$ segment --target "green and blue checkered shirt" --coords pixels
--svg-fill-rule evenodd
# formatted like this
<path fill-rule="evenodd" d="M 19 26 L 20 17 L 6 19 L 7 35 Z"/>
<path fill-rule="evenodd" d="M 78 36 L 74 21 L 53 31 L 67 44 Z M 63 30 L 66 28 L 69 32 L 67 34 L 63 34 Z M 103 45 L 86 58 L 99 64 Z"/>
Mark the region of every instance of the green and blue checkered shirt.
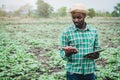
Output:
<path fill-rule="evenodd" d="M 75 47 L 77 48 L 78 52 L 77 54 L 73 54 L 69 57 L 66 57 L 65 54 L 64 50 L 60 50 L 60 54 L 63 59 L 67 61 L 66 68 L 68 72 L 71 72 L 81 74 L 87 74 L 94 73 L 94 72 L 96 69 L 94 59 L 92 59 L 84 58 L 83 56 L 88 53 L 93 52 L 98 49 L 99 49 L 98 41 L 98 37 L 97 30 L 88 25 L 86 25 L 86 29 L 82 30 L 78 29 L 80 28 L 75 27 L 74 23 L 73 25 L 72 25 L 63 32 L 61 38 L 62 47 L 70 46 Z"/>

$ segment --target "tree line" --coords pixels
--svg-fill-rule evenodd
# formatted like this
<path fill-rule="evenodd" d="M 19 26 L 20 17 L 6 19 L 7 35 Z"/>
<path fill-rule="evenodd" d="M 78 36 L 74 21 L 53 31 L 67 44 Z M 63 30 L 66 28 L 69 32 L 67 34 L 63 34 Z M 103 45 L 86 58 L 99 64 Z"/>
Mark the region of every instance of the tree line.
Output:
<path fill-rule="evenodd" d="M 63 7 L 61 7 L 56 11 L 54 11 L 54 9 L 51 5 L 47 3 L 42 0 L 37 0 L 36 4 L 37 8 L 38 9 L 33 9 L 31 5 L 29 4 L 27 4 L 14 11 L 8 11 L 10 12 L 5 11 L 5 6 L 7 6 L 3 4 L 0 8 L 0 17 L 7 17 L 5 16 L 9 17 L 20 16 L 35 17 L 39 17 L 37 18 L 42 17 L 46 18 L 51 17 L 62 17 L 69 16 L 68 12 L 67 11 L 67 7 L 61 6 Z M 99 11 L 95 11 L 94 8 L 92 8 L 88 9 L 88 17 L 92 18 L 97 16 L 98 17 L 120 17 L 120 3 L 117 3 L 115 7 L 114 5 L 114 9 L 111 13 L 107 11 L 105 12 Z"/>

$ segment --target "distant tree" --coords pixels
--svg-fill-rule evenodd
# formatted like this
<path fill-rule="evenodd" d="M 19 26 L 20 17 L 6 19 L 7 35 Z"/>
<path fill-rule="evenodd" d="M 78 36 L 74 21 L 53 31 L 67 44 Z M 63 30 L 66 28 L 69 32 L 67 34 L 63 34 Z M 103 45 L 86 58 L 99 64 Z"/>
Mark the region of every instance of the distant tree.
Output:
<path fill-rule="evenodd" d="M 42 0 L 37 0 L 37 4 L 36 2 L 37 6 L 37 12 L 39 17 L 49 17 L 53 10 L 53 7 L 51 6 L 47 3 Z"/>
<path fill-rule="evenodd" d="M 96 16 L 99 17 L 111 17 L 111 13 L 107 11 L 106 12 L 102 11 L 104 12 L 100 11 L 96 11 Z"/>
<path fill-rule="evenodd" d="M 111 13 L 107 11 L 105 12 L 106 16 L 107 17 L 111 17 Z"/>
<path fill-rule="evenodd" d="M 27 14 L 25 15 L 30 16 L 32 13 L 32 6 L 29 4 L 27 4 L 23 6 L 19 9 L 22 11 L 22 14 Z"/>
<path fill-rule="evenodd" d="M 13 16 L 21 16 L 21 10 L 17 9 L 19 10 L 15 10 L 13 13 Z"/>
<path fill-rule="evenodd" d="M 94 9 L 93 8 L 89 8 L 91 9 L 88 9 L 88 16 L 91 18 L 93 18 L 95 15 L 96 14 Z"/>
<path fill-rule="evenodd" d="M 114 11 L 112 12 L 112 16 L 115 17 L 120 17 L 120 3 L 119 3 L 114 7 Z"/>
<path fill-rule="evenodd" d="M 32 12 L 32 6 L 29 4 L 25 4 L 25 5 L 19 8 L 18 10 L 14 11 L 14 15 L 16 16 L 25 15 L 30 16 Z"/>
<path fill-rule="evenodd" d="M 2 17 L 6 16 L 6 12 L 0 8 L 0 16 Z"/>
<path fill-rule="evenodd" d="M 2 17 L 6 16 L 5 5 L 3 4 L 0 8 L 0 16 Z"/>
<path fill-rule="evenodd" d="M 66 7 L 62 7 L 58 9 L 58 12 L 59 16 L 63 17 L 66 16 L 67 12 L 66 11 L 67 8 Z"/>

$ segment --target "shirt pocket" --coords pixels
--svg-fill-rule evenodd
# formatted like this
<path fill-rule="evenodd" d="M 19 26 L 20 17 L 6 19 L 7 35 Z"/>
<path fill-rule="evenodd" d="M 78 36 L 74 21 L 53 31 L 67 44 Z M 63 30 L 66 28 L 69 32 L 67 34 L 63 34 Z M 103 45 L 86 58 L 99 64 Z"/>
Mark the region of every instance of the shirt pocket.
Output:
<path fill-rule="evenodd" d="M 72 33 L 70 36 L 69 34 L 68 40 L 69 38 L 68 46 L 76 47 L 75 46 L 75 37 Z"/>

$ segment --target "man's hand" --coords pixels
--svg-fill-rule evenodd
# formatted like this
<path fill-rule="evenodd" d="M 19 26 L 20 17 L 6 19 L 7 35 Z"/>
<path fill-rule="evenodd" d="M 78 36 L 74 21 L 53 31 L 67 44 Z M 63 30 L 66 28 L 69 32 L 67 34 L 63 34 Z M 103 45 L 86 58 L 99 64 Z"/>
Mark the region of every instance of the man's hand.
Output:
<path fill-rule="evenodd" d="M 86 56 L 84 57 L 86 58 L 95 59 L 99 58 L 99 52 L 94 52 L 93 54 L 89 54 Z"/>
<path fill-rule="evenodd" d="M 63 50 L 65 51 L 65 55 L 68 57 L 73 54 L 76 54 L 77 52 L 77 48 L 70 46 L 66 46 L 68 47 L 64 47 Z"/>

